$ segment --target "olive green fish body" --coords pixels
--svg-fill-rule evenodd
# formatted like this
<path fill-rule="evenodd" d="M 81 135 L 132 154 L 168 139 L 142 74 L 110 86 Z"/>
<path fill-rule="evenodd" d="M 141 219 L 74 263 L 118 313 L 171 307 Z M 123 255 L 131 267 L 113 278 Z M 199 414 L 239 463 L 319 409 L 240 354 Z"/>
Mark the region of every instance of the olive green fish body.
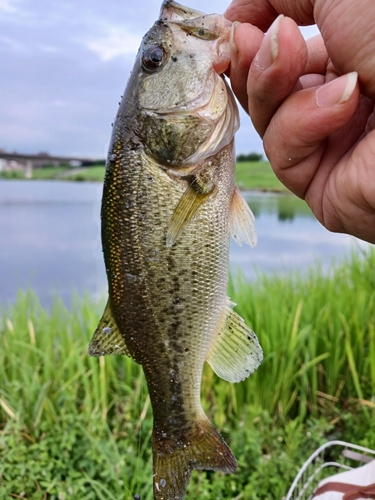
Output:
<path fill-rule="evenodd" d="M 219 376 L 231 381 L 243 380 L 260 364 L 262 354 L 255 335 L 234 312 L 226 294 L 228 275 L 230 233 L 237 239 L 252 243 L 254 237 L 252 215 L 235 186 L 233 136 L 237 126 L 237 111 L 230 91 L 223 79 L 213 71 L 213 64 L 224 57 L 216 40 L 222 37 L 228 42 L 230 26 L 220 15 L 205 16 L 168 0 L 163 5 L 160 19 L 145 37 L 115 121 L 106 169 L 102 206 L 102 241 L 109 288 L 108 304 L 89 348 L 90 355 L 126 354 L 142 365 L 147 381 L 154 417 L 153 437 L 154 499 L 168 500 L 184 498 L 192 469 L 201 468 L 233 472 L 236 468 L 236 460 L 228 447 L 204 414 L 200 401 L 200 387 L 204 362 L 208 361 Z"/>
<path fill-rule="evenodd" d="M 124 152 L 119 159 L 110 161 L 107 175 L 102 207 L 103 233 L 106 267 L 109 278 L 109 301 L 113 316 L 133 359 L 142 365 L 146 376 L 154 417 L 154 446 L 164 454 L 175 448 L 185 450 L 197 432 L 197 424 L 203 428 L 207 425 L 200 401 L 200 388 L 203 365 L 217 332 L 225 309 L 229 251 L 229 234 L 228 221 L 230 195 L 234 188 L 233 169 L 217 169 L 218 194 L 204 205 L 192 224 L 187 227 L 177 242 L 171 247 L 166 247 L 166 232 L 174 211 L 186 188 L 182 183 L 177 183 L 143 155 Z M 222 159 L 233 164 L 231 146 L 221 152 Z M 229 471 L 235 468 L 235 458 L 231 456 L 226 459 Z"/>
<path fill-rule="evenodd" d="M 232 160 L 231 170 L 216 168 L 217 195 L 208 200 L 194 219 L 194 224 L 189 224 L 173 246 L 166 247 L 166 233 L 174 211 L 189 184 L 176 181 L 141 153 L 130 152 L 129 157 L 125 150 L 117 160 L 110 160 L 106 176 L 102 209 L 102 236 L 106 267 L 109 280 L 109 298 L 112 312 L 117 325 L 124 336 L 126 344 L 133 359 L 143 365 L 145 372 L 155 379 L 159 387 L 162 378 L 170 379 L 169 372 L 164 376 L 166 362 L 171 371 L 174 366 L 182 379 L 186 378 L 186 390 L 194 386 L 194 400 L 199 400 L 199 390 L 202 367 L 217 331 L 226 302 L 226 290 L 228 275 L 229 245 L 229 204 L 234 188 Z M 174 407 L 165 396 L 170 389 L 172 398 L 175 392 L 175 382 L 166 384 L 164 391 L 156 390 L 150 394 L 155 402 L 160 399 L 162 406 Z M 227 160 L 233 156 L 229 146 L 220 152 L 220 157 Z"/>

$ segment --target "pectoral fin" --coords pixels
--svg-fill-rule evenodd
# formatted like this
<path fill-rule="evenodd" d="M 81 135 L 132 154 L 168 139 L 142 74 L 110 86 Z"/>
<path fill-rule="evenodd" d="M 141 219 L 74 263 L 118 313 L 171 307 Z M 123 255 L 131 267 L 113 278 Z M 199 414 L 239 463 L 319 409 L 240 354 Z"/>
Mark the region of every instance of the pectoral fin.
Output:
<path fill-rule="evenodd" d="M 236 186 L 232 197 L 230 209 L 230 217 L 229 221 L 231 234 L 237 244 L 241 246 L 243 241 L 253 247 L 257 244 L 257 236 L 254 222 L 255 222 L 254 216 L 249 206 L 243 197 L 237 186 Z"/>
<path fill-rule="evenodd" d="M 114 320 L 110 306 L 109 300 L 102 317 L 90 343 L 88 351 L 90 356 L 102 356 L 111 354 L 131 356 L 129 352 L 124 339 L 119 330 Z"/>
<path fill-rule="evenodd" d="M 235 312 L 231 308 L 232 303 L 228 299 L 228 303 L 225 309 L 225 318 L 216 338 L 207 360 L 217 375 L 225 380 L 232 382 L 239 382 L 246 378 L 258 368 L 263 359 L 263 353 L 257 337 L 253 331 L 245 324 L 243 319 Z"/>
<path fill-rule="evenodd" d="M 195 179 L 182 196 L 173 214 L 171 219 L 166 238 L 166 243 L 167 247 L 171 247 L 176 241 L 188 223 L 196 214 L 200 208 L 209 198 L 215 190 L 215 186 L 211 183 L 207 183 L 207 185 L 202 186 L 202 183 L 198 183 L 198 179 Z"/>

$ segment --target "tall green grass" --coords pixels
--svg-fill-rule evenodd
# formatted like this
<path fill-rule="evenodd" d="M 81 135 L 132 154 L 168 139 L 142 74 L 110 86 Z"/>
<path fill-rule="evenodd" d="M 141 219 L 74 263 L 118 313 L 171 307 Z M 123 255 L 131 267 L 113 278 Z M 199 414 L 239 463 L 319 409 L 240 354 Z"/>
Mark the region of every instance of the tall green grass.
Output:
<path fill-rule="evenodd" d="M 8 481 L 14 481 L 14 473 L 18 471 L 23 490 L 45 491 L 46 485 L 54 491 L 54 483 L 65 483 L 62 498 L 118 499 L 126 491 L 137 491 L 139 481 L 134 473 L 138 470 L 143 479 L 139 492 L 149 491 L 146 480 L 151 474 L 150 444 L 151 421 L 146 389 L 141 368 L 129 359 L 121 357 L 103 358 L 90 358 L 87 353 L 88 342 L 96 326 L 102 307 L 87 300 L 76 300 L 77 306 L 73 311 L 68 311 L 61 302 L 56 302 L 51 312 L 44 310 L 33 293 L 19 294 L 16 305 L 3 312 L 1 320 L 0 381 L 0 450 L 5 456 L 0 462 L 0 498 L 5 498 L 1 489 L 3 477 L 5 489 Z M 112 485 L 111 490 L 103 486 L 107 481 Z M 18 455 L 22 445 L 26 453 Z M 124 474 L 128 479 L 125 486 L 122 478 Z M 80 477 L 68 474 L 71 469 Z M 142 499 L 152 497 L 143 495 Z"/>
<path fill-rule="evenodd" d="M 230 293 L 237 304 L 237 310 L 257 334 L 264 351 L 264 360 L 261 366 L 251 378 L 236 387 L 236 402 L 238 407 L 250 403 L 268 410 L 272 414 L 286 415 L 303 419 L 308 415 L 337 418 L 343 407 L 364 410 L 375 409 L 375 252 L 371 251 L 366 254 L 355 253 L 347 260 L 331 267 L 329 274 L 325 275 L 318 266 L 311 268 L 304 277 L 298 274 L 285 277 L 279 276 L 262 276 L 254 283 L 248 283 L 239 276 L 230 282 Z"/>
<path fill-rule="evenodd" d="M 353 417 L 359 435 L 366 428 L 365 445 L 375 447 L 375 251 L 363 255 L 353 254 L 351 258 L 334 267 L 327 277 L 317 266 L 303 276 L 261 276 L 252 284 L 239 277 L 231 278 L 229 294 L 237 304 L 237 310 L 258 335 L 264 351 L 264 363 L 248 380 L 235 385 L 219 380 L 209 367 L 205 368 L 202 384 L 202 398 L 205 410 L 231 444 L 240 461 L 240 472 L 235 476 L 216 475 L 212 483 L 210 473 L 195 475 L 189 491 L 199 498 L 280 499 L 301 461 L 334 425 L 337 433 Z M 22 492 L 28 492 L 26 498 L 129 499 L 138 491 L 142 500 L 152 499 L 150 439 L 152 419 L 142 368 L 126 357 L 89 358 L 87 346 L 103 309 L 103 304 L 96 304 L 88 298 L 73 301 L 76 305 L 70 312 L 57 300 L 50 311 L 44 310 L 32 293 L 20 294 L 16 304 L 2 311 L 0 319 L 0 498 L 19 497 Z M 268 473 L 270 482 L 263 492 L 261 485 Z M 313 437 L 305 436 L 313 426 Z"/>

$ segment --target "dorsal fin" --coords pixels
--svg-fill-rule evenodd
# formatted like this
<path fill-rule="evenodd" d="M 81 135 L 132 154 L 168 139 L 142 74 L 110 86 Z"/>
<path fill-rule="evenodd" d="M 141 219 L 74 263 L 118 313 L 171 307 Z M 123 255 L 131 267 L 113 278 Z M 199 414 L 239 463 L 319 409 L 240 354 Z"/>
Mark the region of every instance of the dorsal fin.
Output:
<path fill-rule="evenodd" d="M 237 244 L 241 246 L 243 241 L 253 247 L 257 244 L 257 236 L 254 222 L 255 222 L 254 216 L 249 206 L 243 197 L 238 187 L 236 185 L 232 198 L 230 208 L 230 217 L 229 221 L 231 234 Z"/>
<path fill-rule="evenodd" d="M 110 301 L 108 300 L 107 304 L 102 317 L 90 343 L 88 351 L 90 356 L 102 356 L 111 354 L 131 356 L 126 345 L 125 341 L 118 328 L 113 317 L 110 305 Z"/>
<path fill-rule="evenodd" d="M 253 331 L 246 325 L 244 321 L 236 312 L 232 310 L 233 302 L 232 304 L 229 299 L 225 308 L 223 322 L 208 357 L 206 361 L 209 363 L 217 375 L 225 380 L 232 382 L 239 382 L 246 378 L 258 368 L 263 359 L 263 353 L 257 337 Z"/>

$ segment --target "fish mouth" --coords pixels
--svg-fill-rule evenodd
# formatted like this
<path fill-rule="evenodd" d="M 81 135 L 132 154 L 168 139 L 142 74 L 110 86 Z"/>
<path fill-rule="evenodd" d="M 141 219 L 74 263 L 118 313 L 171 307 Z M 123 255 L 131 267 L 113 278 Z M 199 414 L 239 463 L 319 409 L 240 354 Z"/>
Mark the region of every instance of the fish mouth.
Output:
<path fill-rule="evenodd" d="M 228 68 L 230 64 L 230 52 L 229 45 L 234 42 L 230 40 L 233 35 L 233 23 L 220 14 L 209 14 L 193 9 L 184 6 L 172 0 L 164 0 L 160 12 L 160 21 L 177 25 L 181 29 L 190 35 L 207 40 L 216 40 L 216 61 L 214 61 L 214 69 L 219 74 L 224 73 Z"/>
<path fill-rule="evenodd" d="M 197 18 L 206 15 L 201 11 L 200 11 L 186 7 L 178 3 L 173 0 L 164 0 L 161 7 L 160 14 L 160 19 L 167 22 L 173 22 L 180 21 Z"/>

